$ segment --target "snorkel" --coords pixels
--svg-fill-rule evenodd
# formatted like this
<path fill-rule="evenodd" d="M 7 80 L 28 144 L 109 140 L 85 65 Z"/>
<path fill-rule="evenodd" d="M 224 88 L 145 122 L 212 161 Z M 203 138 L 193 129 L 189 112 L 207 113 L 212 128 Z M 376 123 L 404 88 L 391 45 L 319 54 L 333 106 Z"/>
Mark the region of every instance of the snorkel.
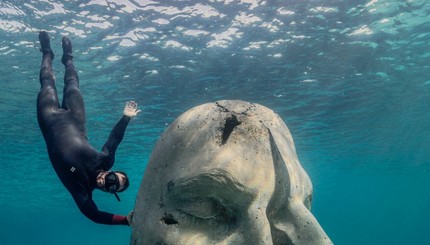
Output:
<path fill-rule="evenodd" d="M 112 172 L 108 172 L 105 177 L 105 183 L 104 190 L 109 193 L 114 194 L 118 201 L 121 201 L 118 195 L 117 194 L 118 189 L 119 191 L 120 186 L 119 179 L 115 172 L 111 171 Z"/>

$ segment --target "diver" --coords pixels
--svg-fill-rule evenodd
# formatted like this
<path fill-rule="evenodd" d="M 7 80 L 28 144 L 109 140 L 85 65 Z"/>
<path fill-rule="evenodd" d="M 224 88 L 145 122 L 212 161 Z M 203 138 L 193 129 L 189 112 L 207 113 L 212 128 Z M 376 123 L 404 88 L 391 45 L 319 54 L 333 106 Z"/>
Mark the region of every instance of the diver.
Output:
<path fill-rule="evenodd" d="M 50 46 L 50 40 L 47 32 L 43 31 L 38 34 L 43 56 L 40 71 L 40 80 L 41 88 L 37 100 L 37 117 L 40 128 L 46 143 L 49 158 L 56 173 L 63 184 L 70 193 L 82 213 L 91 220 L 96 223 L 112 225 L 129 225 L 130 217 L 108 213 L 99 210 L 92 198 L 93 189 L 99 189 L 105 192 L 112 193 L 120 201 L 117 192 L 121 192 L 127 189 L 129 185 L 129 179 L 124 172 L 110 170 L 114 163 L 116 150 L 123 138 L 127 126 L 131 119 L 141 111 L 137 109 L 137 103 L 133 101 L 127 102 L 122 117 L 114 127 L 100 152 L 93 148 L 88 142 L 85 125 L 86 119 L 84 104 L 82 96 L 80 92 L 78 75 L 73 64 L 72 44 L 69 38 L 63 37 L 62 41 L 63 55 L 61 61 L 65 67 L 63 99 L 60 107 L 55 82 L 55 77 L 52 66 L 54 54 Z"/>

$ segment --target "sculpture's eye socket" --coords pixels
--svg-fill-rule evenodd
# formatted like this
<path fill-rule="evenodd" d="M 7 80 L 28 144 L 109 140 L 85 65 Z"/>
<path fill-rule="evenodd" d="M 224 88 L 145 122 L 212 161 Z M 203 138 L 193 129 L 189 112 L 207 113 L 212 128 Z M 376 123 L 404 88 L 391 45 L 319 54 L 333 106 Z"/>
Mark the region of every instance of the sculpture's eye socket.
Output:
<path fill-rule="evenodd" d="M 188 200 L 182 202 L 177 209 L 179 211 L 193 218 L 197 218 L 202 220 L 222 222 L 231 224 L 235 222 L 236 218 L 233 213 L 231 209 L 226 207 L 222 205 L 220 201 L 214 198 L 198 198 L 194 199 Z"/>

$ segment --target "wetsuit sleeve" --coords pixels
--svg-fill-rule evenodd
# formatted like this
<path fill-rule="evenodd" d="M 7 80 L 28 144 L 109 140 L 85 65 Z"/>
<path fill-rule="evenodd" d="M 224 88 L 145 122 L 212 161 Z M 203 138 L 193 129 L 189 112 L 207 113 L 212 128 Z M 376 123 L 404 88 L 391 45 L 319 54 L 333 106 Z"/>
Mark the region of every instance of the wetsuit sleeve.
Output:
<path fill-rule="evenodd" d="M 102 165 L 103 163 L 102 168 L 106 170 L 109 170 L 112 166 L 115 160 L 115 153 L 118 146 L 122 140 L 127 126 L 131 118 L 127 116 L 124 115 L 114 127 L 109 136 L 109 137 L 107 141 L 104 145 L 102 149 L 103 158 Z"/>
<path fill-rule="evenodd" d="M 96 223 L 110 225 L 129 225 L 128 221 L 126 216 L 117 215 L 101 211 L 99 211 L 97 207 L 92 198 L 85 194 L 81 193 L 82 194 L 74 194 L 73 197 L 78 206 L 80 210 L 85 216 L 91 220 Z"/>
<path fill-rule="evenodd" d="M 113 225 L 129 225 L 128 221 L 126 216 L 117 215 L 101 211 L 99 211 L 96 205 L 93 200 L 87 200 L 83 206 L 81 210 L 83 214 L 91 220 L 96 223 L 102 224 Z"/>

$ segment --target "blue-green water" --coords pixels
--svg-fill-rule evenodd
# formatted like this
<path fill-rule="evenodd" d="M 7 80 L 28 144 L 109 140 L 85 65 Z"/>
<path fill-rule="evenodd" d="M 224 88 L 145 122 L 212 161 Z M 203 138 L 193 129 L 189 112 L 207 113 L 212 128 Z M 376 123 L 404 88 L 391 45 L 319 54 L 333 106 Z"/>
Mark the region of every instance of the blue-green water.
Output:
<path fill-rule="evenodd" d="M 128 244 L 131 229 L 125 227 L 96 225 L 81 215 L 69 194 L 60 183 L 49 162 L 42 137 L 36 121 L 35 102 L 39 87 L 38 74 L 41 57 L 37 38 L 39 30 L 49 30 L 56 58 L 54 64 L 60 90 L 62 86 L 61 35 L 67 35 L 72 39 L 75 50 L 75 65 L 80 72 L 81 86 L 87 109 L 87 126 L 90 142 L 99 149 L 120 115 L 125 101 L 132 99 L 137 101 L 143 111 L 130 125 L 117 153 L 115 167 L 130 173 L 131 185 L 128 191 L 121 194 L 122 202 L 118 203 L 114 197 L 95 191 L 95 199 L 100 209 L 126 215 L 132 208 L 147 161 L 155 142 L 169 123 L 187 109 L 203 103 L 223 99 L 239 99 L 259 103 L 273 109 L 285 120 L 293 135 L 301 162 L 313 181 L 314 189 L 313 213 L 335 244 L 429 244 L 430 168 L 430 77 L 429 72 L 430 48 L 430 3 L 426 0 L 372 0 L 368 1 L 314 0 L 295 1 L 229 0 L 187 1 L 116 0 L 24 1 L 0 0 L 0 110 L 0 174 L 0 244 Z"/>

